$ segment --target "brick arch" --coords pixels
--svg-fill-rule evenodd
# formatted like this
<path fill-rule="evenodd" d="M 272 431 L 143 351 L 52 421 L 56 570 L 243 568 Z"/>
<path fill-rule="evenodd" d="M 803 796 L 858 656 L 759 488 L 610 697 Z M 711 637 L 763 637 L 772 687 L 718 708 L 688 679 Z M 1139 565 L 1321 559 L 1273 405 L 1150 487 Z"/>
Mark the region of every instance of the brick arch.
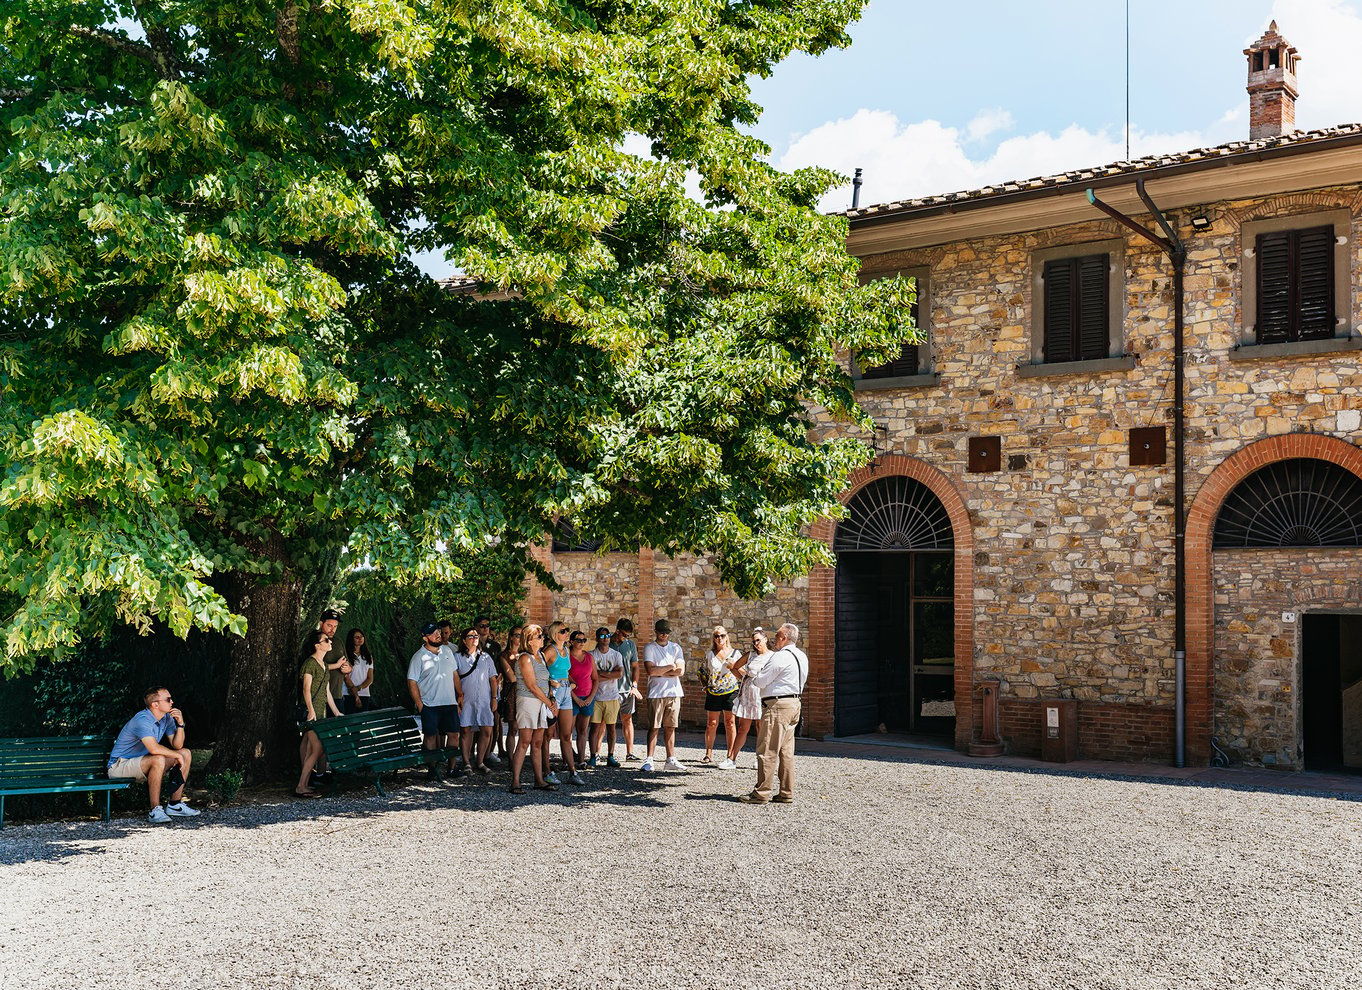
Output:
<path fill-rule="evenodd" d="M 1358 198 L 1341 191 L 1321 191 L 1281 195 L 1236 208 L 1232 207 L 1225 210 L 1223 217 L 1237 226 L 1247 222 L 1290 215 L 1312 210 L 1319 211 L 1344 209 L 1355 210 Z"/>
<path fill-rule="evenodd" d="M 1250 444 L 1223 461 L 1201 485 L 1187 513 L 1185 540 L 1186 568 L 1186 748 L 1188 763 L 1203 764 L 1209 760 L 1213 721 L 1214 618 L 1212 537 L 1215 520 L 1226 497 L 1249 475 L 1268 464 L 1292 458 L 1310 458 L 1332 462 L 1362 478 L 1362 450 L 1338 437 L 1304 433 L 1270 437 Z"/>
<path fill-rule="evenodd" d="M 939 500 L 951 519 L 954 542 L 954 568 L 956 747 L 963 750 L 971 740 L 974 724 L 973 674 L 974 644 L 974 537 L 966 501 L 954 482 L 944 472 L 916 458 L 895 454 L 880 456 L 872 464 L 855 472 L 839 499 L 844 505 L 867 484 L 886 477 L 905 476 L 924 484 Z M 809 627 L 808 648 L 811 664 L 806 710 L 810 734 L 821 736 L 833 732 L 835 635 L 835 567 L 817 567 L 809 575 Z M 831 548 L 837 522 L 831 518 L 821 518 L 811 528 L 811 535 Z"/>

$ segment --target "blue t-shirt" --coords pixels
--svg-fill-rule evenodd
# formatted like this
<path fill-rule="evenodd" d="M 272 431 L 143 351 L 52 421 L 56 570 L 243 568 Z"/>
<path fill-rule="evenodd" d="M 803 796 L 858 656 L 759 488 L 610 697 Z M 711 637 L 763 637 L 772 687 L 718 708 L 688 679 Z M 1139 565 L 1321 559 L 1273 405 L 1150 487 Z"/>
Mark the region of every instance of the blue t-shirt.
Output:
<path fill-rule="evenodd" d="M 143 708 L 128 721 L 119 733 L 111 751 L 109 762 L 110 767 L 117 759 L 140 757 L 148 755 L 148 750 L 141 740 L 145 737 L 150 737 L 158 742 L 178 729 L 172 716 L 169 712 L 159 720 L 155 719 L 149 709 Z"/>

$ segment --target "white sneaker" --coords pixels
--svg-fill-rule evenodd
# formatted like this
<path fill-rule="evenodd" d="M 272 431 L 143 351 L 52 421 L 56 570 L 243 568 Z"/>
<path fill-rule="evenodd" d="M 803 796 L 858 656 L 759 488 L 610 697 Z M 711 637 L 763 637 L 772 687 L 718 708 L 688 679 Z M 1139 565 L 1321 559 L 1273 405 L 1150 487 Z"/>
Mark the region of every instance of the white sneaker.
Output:
<path fill-rule="evenodd" d="M 159 805 L 150 810 L 148 817 L 149 822 L 157 824 L 169 823 L 171 819 L 164 808 Z"/>
<path fill-rule="evenodd" d="M 558 785 L 560 781 L 555 772 L 551 772 L 546 775 L 545 779 L 547 783 Z"/>
<path fill-rule="evenodd" d="M 585 785 L 586 781 L 580 772 L 574 772 L 569 779 L 571 783 L 579 785 Z"/>
<path fill-rule="evenodd" d="M 173 804 L 167 804 L 165 807 L 166 812 L 173 817 L 193 817 L 199 815 L 200 811 L 190 807 L 183 800 Z"/>
<path fill-rule="evenodd" d="M 666 759 L 665 768 L 669 770 L 684 772 L 688 772 L 688 768 L 683 765 L 676 757 Z"/>
<path fill-rule="evenodd" d="M 640 768 L 642 772 L 654 772 L 654 767 L 653 760 L 649 758 L 642 763 Z"/>
<path fill-rule="evenodd" d="M 718 764 L 718 769 L 725 770 L 733 770 L 737 769 L 736 763 L 731 759 L 726 758 L 722 762 Z"/>
<path fill-rule="evenodd" d="M 486 757 L 484 762 L 493 766 L 500 766 L 502 761 L 496 754 L 488 754 Z"/>

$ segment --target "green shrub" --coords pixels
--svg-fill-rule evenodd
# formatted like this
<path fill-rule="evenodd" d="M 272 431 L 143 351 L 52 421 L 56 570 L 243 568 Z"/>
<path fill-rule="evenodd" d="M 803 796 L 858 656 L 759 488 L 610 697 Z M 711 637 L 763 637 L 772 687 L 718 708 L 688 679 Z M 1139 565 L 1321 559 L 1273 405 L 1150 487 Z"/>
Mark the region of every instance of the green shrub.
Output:
<path fill-rule="evenodd" d="M 228 769 L 211 775 L 206 778 L 205 784 L 221 804 L 229 804 L 234 800 L 244 781 L 244 775 L 241 771 Z"/>

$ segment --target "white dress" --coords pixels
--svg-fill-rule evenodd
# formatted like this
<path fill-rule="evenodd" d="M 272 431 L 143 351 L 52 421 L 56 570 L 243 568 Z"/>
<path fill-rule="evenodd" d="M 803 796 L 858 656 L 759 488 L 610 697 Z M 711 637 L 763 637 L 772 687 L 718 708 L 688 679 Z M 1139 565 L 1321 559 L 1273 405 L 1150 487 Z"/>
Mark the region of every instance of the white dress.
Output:
<path fill-rule="evenodd" d="M 479 651 L 475 665 L 473 659 L 462 653 L 456 654 L 461 683 L 464 694 L 464 704 L 460 711 L 460 724 L 462 728 L 494 726 L 493 703 L 490 680 L 496 674 L 495 666 L 488 653 Z"/>
<path fill-rule="evenodd" d="M 760 697 L 756 683 L 747 673 L 758 656 L 770 657 L 770 653 L 759 655 L 754 652 L 749 654 L 748 663 L 743 667 L 744 675 L 738 699 L 735 704 L 733 710 L 735 718 L 742 718 L 756 720 L 760 720 L 762 714 Z"/>

